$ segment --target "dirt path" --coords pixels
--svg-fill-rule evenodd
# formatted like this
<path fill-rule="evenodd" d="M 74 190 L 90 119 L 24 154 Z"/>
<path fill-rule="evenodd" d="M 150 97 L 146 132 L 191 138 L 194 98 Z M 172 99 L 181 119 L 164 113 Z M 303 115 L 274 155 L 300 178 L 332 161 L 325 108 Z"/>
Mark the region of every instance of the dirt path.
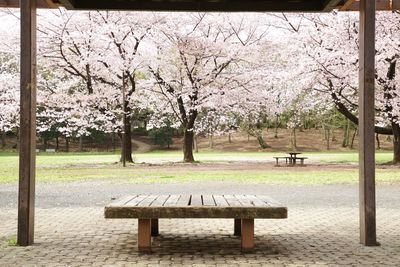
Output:
<path fill-rule="evenodd" d="M 307 165 L 303 167 L 289 167 L 285 166 L 277 167 L 272 163 L 256 162 L 229 162 L 225 163 L 196 163 L 194 164 L 180 163 L 149 164 L 147 163 L 132 165 L 129 167 L 138 170 L 143 169 L 155 171 L 171 171 L 178 172 L 185 171 L 183 172 L 198 171 L 247 171 L 245 170 L 258 171 L 272 170 L 281 171 L 290 171 L 301 172 L 318 171 L 341 170 L 353 170 L 358 168 L 358 165 L 350 165 L 320 164 L 313 164 Z M 389 167 L 383 167 L 386 168 L 391 168 Z"/>
<path fill-rule="evenodd" d="M 135 138 L 133 140 L 132 138 L 132 143 L 133 143 L 135 147 L 135 151 L 134 152 L 140 153 L 144 153 L 152 151 L 152 146 L 149 144 L 139 140 Z"/>

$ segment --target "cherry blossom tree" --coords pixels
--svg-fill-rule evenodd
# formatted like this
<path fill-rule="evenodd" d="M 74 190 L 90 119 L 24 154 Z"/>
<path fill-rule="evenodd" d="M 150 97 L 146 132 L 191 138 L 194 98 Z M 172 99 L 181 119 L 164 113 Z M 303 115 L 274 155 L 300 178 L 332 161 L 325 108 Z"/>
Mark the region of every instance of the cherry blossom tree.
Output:
<path fill-rule="evenodd" d="M 310 68 L 313 72 L 312 78 L 314 83 L 312 88 L 329 99 L 344 116 L 354 123 L 358 124 L 357 112 L 358 108 L 358 51 L 359 47 L 358 30 L 358 16 L 354 13 L 332 13 L 322 16 L 312 16 L 308 17 L 310 23 L 305 32 L 308 37 L 304 43 L 306 55 L 313 60 Z M 400 49 L 398 37 L 400 33 L 400 27 L 399 23 L 400 16 L 399 12 L 381 12 L 377 14 L 376 63 L 376 120 L 375 133 L 393 136 L 394 153 L 393 162 L 400 163 L 400 89 L 397 85 L 400 79 L 396 73 Z"/>
<path fill-rule="evenodd" d="M 0 52 L 0 116 L 0 132 L 5 133 L 14 130 L 18 126 L 19 112 L 19 92 L 15 89 L 18 88 L 19 81 L 18 66 L 16 63 L 16 58 L 12 55 L 8 53 Z"/>
<path fill-rule="evenodd" d="M 242 92 L 250 81 L 250 70 L 246 68 L 249 64 L 245 64 L 250 57 L 249 51 L 256 48 L 264 36 L 264 33 L 257 24 L 247 21 L 240 17 L 227 16 L 220 14 L 186 14 L 185 16 L 173 17 L 160 27 L 158 33 L 153 40 L 157 51 L 149 63 L 149 71 L 151 78 L 146 85 L 147 89 L 163 103 L 157 104 L 157 111 L 163 113 L 174 114 L 184 132 L 183 150 L 184 162 L 193 162 L 193 143 L 197 120 L 200 111 L 210 107 L 218 109 L 230 106 L 230 100 Z"/>
<path fill-rule="evenodd" d="M 277 41 L 286 44 L 284 51 L 288 56 L 289 60 L 288 64 L 291 68 L 290 73 L 298 72 L 297 86 L 303 89 L 310 97 L 303 99 L 302 106 L 312 105 L 322 114 L 331 114 L 330 109 L 334 107 L 354 124 L 358 124 L 358 59 L 359 42 L 358 38 L 359 22 L 357 13 L 345 12 L 333 12 L 326 14 L 273 14 L 268 16 L 273 18 L 269 22 L 276 30 Z M 398 39 L 400 14 L 396 12 L 377 12 L 376 73 L 376 122 L 375 131 L 379 134 L 393 135 L 394 153 L 393 163 L 400 163 L 400 156 L 399 90 L 396 86 L 400 79 L 396 74 L 399 51 Z M 325 105 L 325 109 L 320 108 Z"/>
<path fill-rule="evenodd" d="M 8 132 L 17 131 L 19 123 L 19 100 L 20 96 L 19 91 L 19 73 L 18 54 L 14 49 L 13 43 L 6 41 L 13 40 L 12 36 L 13 30 L 9 31 L 4 29 L 0 31 L 1 42 L 0 40 L 0 124 L 1 146 L 3 149 L 6 145 L 6 136 Z"/>
<path fill-rule="evenodd" d="M 159 17 L 147 13 L 101 12 L 94 12 L 76 13 L 59 10 L 56 14 L 48 15 L 45 25 L 41 28 L 43 33 L 41 51 L 48 63 L 61 69 L 71 77 L 80 80 L 81 84 L 85 86 L 85 91 L 82 91 L 83 86 L 78 86 L 79 90 L 74 90 L 78 94 L 75 98 L 80 100 L 74 106 L 84 110 L 81 117 L 82 126 L 87 129 L 76 132 L 78 136 L 89 134 L 88 129 L 93 128 L 109 132 L 125 133 L 126 137 L 125 152 L 125 157 L 128 162 L 133 162 L 132 155 L 132 146 L 131 127 L 132 115 L 137 107 L 135 96 L 136 85 L 143 63 L 141 52 L 142 43 L 153 27 L 157 24 Z M 122 84 L 126 84 L 125 99 L 122 95 Z M 121 125 L 121 121 L 125 121 L 125 125 Z M 73 126 L 79 126 L 74 121 Z"/>

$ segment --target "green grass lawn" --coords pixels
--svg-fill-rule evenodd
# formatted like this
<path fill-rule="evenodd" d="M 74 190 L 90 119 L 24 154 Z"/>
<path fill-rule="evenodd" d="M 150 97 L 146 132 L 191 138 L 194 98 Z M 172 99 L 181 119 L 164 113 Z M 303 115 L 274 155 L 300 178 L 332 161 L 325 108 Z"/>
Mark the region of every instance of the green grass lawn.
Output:
<path fill-rule="evenodd" d="M 343 169 L 339 168 L 330 169 L 313 167 L 287 169 L 271 168 L 270 164 L 265 170 L 259 168 L 254 170 L 250 167 L 244 170 L 231 170 L 227 169 L 221 170 L 211 168 L 207 170 L 185 170 L 185 165 L 180 165 L 178 172 L 176 167 L 169 169 L 137 164 L 123 168 L 117 163 L 120 155 L 108 153 L 68 153 L 46 154 L 38 154 L 37 161 L 37 178 L 38 182 L 74 181 L 96 179 L 104 179 L 113 180 L 117 182 L 124 181 L 135 183 L 155 183 L 178 182 L 208 180 L 209 181 L 234 181 L 256 183 L 324 184 L 345 183 L 356 183 L 358 179 L 358 170 L 354 168 Z M 197 161 L 204 163 L 240 162 L 249 161 L 271 161 L 273 157 L 279 154 L 270 152 L 203 152 L 194 155 Z M 18 155 L 14 153 L 0 153 L 0 184 L 18 182 Z M 316 163 L 341 164 L 356 164 L 358 160 L 358 153 L 335 153 L 307 153 L 303 155 L 309 158 L 309 162 Z M 172 152 L 154 152 L 134 155 L 135 162 L 142 163 L 160 164 L 165 167 L 170 162 L 179 162 L 183 156 L 180 151 Z M 377 169 L 377 181 L 391 183 L 400 181 L 400 172 L 397 168 Z M 390 161 L 392 154 L 383 152 L 376 155 L 378 164 Z"/>

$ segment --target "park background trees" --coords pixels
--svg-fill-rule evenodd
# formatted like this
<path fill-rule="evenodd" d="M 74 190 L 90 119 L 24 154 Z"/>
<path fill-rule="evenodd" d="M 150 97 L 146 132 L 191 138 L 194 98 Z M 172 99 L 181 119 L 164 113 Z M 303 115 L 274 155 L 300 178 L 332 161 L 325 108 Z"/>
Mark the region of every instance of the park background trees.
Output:
<path fill-rule="evenodd" d="M 268 148 L 275 140 L 265 138 L 265 130 L 273 129 L 277 138 L 281 127 L 289 129 L 291 136 L 290 149 L 297 149 L 297 132 L 312 128 L 323 128 L 326 149 L 330 149 L 330 140 L 338 137 L 334 133 L 335 129 L 343 128 L 343 146 L 351 147 L 356 134 L 358 85 L 357 75 L 358 61 L 358 17 L 351 13 L 333 13 L 320 15 L 300 14 L 258 14 L 246 19 L 240 14 L 222 14 L 182 13 L 176 14 L 152 13 L 96 12 L 70 12 L 58 10 L 41 12 L 39 21 L 38 134 L 44 143 L 63 138 L 67 147 L 70 140 L 78 138 L 81 150 L 85 138 L 94 138 L 99 144 L 124 132 L 127 136 L 126 158 L 132 162 L 132 133 L 140 126 L 145 134 L 151 128 L 155 143 L 170 146 L 171 136 L 183 136 L 183 161 L 193 162 L 196 136 L 207 136 L 212 148 L 214 136 L 224 134 L 230 135 L 236 131 L 244 131 L 258 140 L 261 149 Z M 394 162 L 400 162 L 400 108 L 397 70 L 399 53 L 399 13 L 384 12 L 377 15 L 377 110 L 376 132 L 393 136 Z M 18 42 L 12 32 L 2 28 L 2 40 L 0 44 L 0 130 L 3 135 L 18 135 L 18 50 Z M 125 101 L 122 95 L 123 83 L 126 90 Z"/>

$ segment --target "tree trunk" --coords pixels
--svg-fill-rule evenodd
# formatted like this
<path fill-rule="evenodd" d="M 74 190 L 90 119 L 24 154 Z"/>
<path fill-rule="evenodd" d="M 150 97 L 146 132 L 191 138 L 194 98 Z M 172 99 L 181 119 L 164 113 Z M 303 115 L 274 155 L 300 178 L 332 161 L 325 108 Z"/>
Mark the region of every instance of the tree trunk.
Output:
<path fill-rule="evenodd" d="M 185 162 L 192 163 L 196 160 L 194 160 L 193 151 L 193 147 L 194 135 L 193 130 L 189 130 L 185 129 L 184 132 L 183 151 L 184 157 L 183 161 Z"/>
<path fill-rule="evenodd" d="M 265 141 L 262 135 L 262 133 L 261 133 L 257 135 L 257 140 L 259 144 L 262 149 L 265 149 L 270 147 Z"/>
<path fill-rule="evenodd" d="M 48 147 L 47 139 L 45 138 L 43 138 L 43 149 L 45 152 Z"/>
<path fill-rule="evenodd" d="M 381 148 L 380 143 L 379 134 L 374 135 L 376 136 L 376 138 L 377 150 L 380 150 Z"/>
<path fill-rule="evenodd" d="M 57 135 L 56 140 L 56 151 L 59 151 L 59 138 Z"/>
<path fill-rule="evenodd" d="M 278 115 L 276 115 L 275 124 L 274 138 L 276 138 L 277 140 L 278 136 L 278 130 L 280 126 L 280 116 Z"/>
<path fill-rule="evenodd" d="M 336 138 L 334 128 L 332 131 L 332 137 L 331 141 L 334 142 L 336 141 Z"/>
<path fill-rule="evenodd" d="M 351 142 L 350 148 L 353 149 L 354 148 L 354 144 L 355 138 L 356 137 L 358 133 L 358 129 L 355 129 L 353 135 Z"/>
<path fill-rule="evenodd" d="M 309 122 L 308 124 L 309 120 L 308 121 L 307 117 L 303 117 L 303 125 L 302 129 L 305 131 L 309 129 Z"/>
<path fill-rule="evenodd" d="M 327 150 L 330 150 L 330 129 L 326 129 L 326 141 L 327 143 L 326 142 L 327 147 L 326 145 Z"/>
<path fill-rule="evenodd" d="M 346 120 L 346 123 L 344 127 L 344 133 L 343 138 L 342 147 L 347 147 L 349 145 L 349 141 L 350 125 L 350 121 L 348 120 Z"/>
<path fill-rule="evenodd" d="M 209 148 L 212 149 L 214 145 L 213 139 L 213 135 L 211 133 L 209 136 Z"/>
<path fill-rule="evenodd" d="M 14 148 L 18 150 L 19 150 L 20 138 L 20 131 L 18 126 L 16 129 L 16 131 L 17 141 L 15 145 L 12 147 Z"/>
<path fill-rule="evenodd" d="M 393 131 L 393 140 L 394 150 L 393 163 L 395 164 L 399 164 L 400 162 L 400 127 L 397 123 L 393 123 L 392 125 Z"/>
<path fill-rule="evenodd" d="M 301 122 L 299 129 L 300 132 L 304 132 L 306 130 L 305 125 L 306 127 L 306 120 L 304 116 L 301 116 L 300 120 Z"/>
<path fill-rule="evenodd" d="M 65 146 L 66 152 L 69 152 L 69 138 L 67 137 L 65 137 Z"/>
<path fill-rule="evenodd" d="M 132 142 L 131 123 L 131 119 L 128 115 L 125 120 L 124 130 L 125 134 L 125 144 L 123 143 L 122 134 L 121 137 L 121 147 L 125 145 L 125 149 L 121 149 L 121 158 L 120 160 L 122 163 L 123 159 L 123 154 L 125 150 L 125 158 L 126 162 L 133 163 L 132 152 Z"/>
<path fill-rule="evenodd" d="M 79 139 L 79 149 L 78 147 L 79 152 L 82 152 L 83 150 L 83 136 L 80 136 Z"/>
<path fill-rule="evenodd" d="M 115 133 L 113 132 L 111 136 L 112 146 L 113 152 L 117 151 L 116 150 L 116 144 L 115 137 Z"/>
<path fill-rule="evenodd" d="M 1 148 L 4 149 L 5 149 L 6 145 L 6 133 L 7 132 L 3 131 L 1 133 Z"/>
<path fill-rule="evenodd" d="M 295 150 L 297 149 L 297 139 L 296 132 L 296 128 L 293 128 L 292 133 L 291 141 L 292 145 L 292 149 Z"/>
<path fill-rule="evenodd" d="M 230 145 L 232 142 L 231 133 L 228 133 L 228 139 Z"/>

